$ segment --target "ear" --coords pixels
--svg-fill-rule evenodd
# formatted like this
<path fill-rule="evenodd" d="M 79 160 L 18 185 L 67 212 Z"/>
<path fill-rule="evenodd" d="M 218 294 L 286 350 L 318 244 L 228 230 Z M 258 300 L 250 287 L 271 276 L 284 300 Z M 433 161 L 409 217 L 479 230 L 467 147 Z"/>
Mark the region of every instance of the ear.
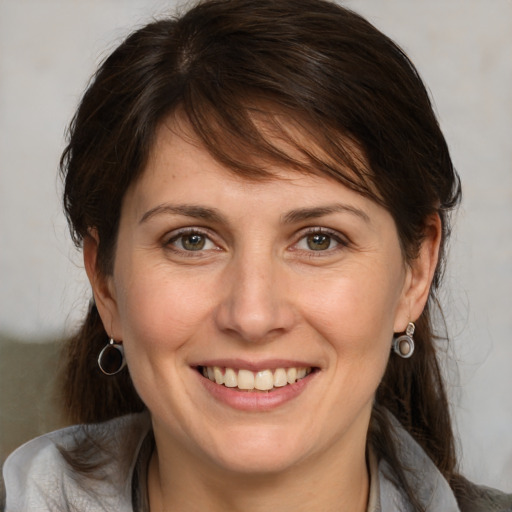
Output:
<path fill-rule="evenodd" d="M 405 331 L 407 323 L 416 321 L 421 314 L 425 306 L 429 296 L 430 288 L 438 262 L 439 251 L 442 235 L 442 224 L 438 213 L 432 215 L 427 219 L 424 231 L 424 236 L 416 258 L 411 261 L 406 263 L 406 277 L 402 294 L 400 306 L 395 319 L 394 332 L 400 332 Z"/>
<path fill-rule="evenodd" d="M 106 275 L 100 271 L 97 263 L 97 259 L 99 243 L 98 233 L 95 229 L 91 229 L 83 241 L 83 250 L 84 264 L 87 275 L 93 291 L 95 303 L 103 323 L 104 328 L 108 335 L 118 341 L 122 340 L 117 303 L 114 291 L 113 278 L 111 275 Z"/>

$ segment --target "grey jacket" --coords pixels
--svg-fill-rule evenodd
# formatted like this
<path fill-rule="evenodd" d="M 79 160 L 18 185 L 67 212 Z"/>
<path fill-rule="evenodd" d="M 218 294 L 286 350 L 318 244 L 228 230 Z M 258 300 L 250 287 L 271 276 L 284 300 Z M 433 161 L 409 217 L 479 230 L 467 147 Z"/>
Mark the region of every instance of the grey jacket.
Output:
<path fill-rule="evenodd" d="M 145 469 L 151 451 L 147 449 L 150 430 L 150 423 L 148 414 L 138 414 L 115 419 L 102 424 L 83 427 L 72 427 L 51 433 L 35 439 L 15 451 L 6 461 L 3 471 L 7 495 L 6 512 L 110 511 L 123 512 L 144 512 L 148 510 L 144 486 L 139 486 L 137 482 L 145 482 Z M 451 488 L 432 462 L 417 443 L 395 420 L 397 451 L 404 467 L 410 468 L 407 477 L 426 512 L 512 512 L 512 496 L 487 488 L 477 486 L 462 480 L 458 503 Z M 392 472 L 385 460 L 378 461 L 370 453 L 370 470 L 371 482 L 368 512 L 411 512 L 412 508 L 403 490 L 393 483 Z M 62 456 L 62 451 L 69 451 L 85 440 L 89 441 L 91 462 L 101 462 L 99 469 L 74 475 Z M 134 487 L 141 487 L 140 492 L 134 491 Z"/>

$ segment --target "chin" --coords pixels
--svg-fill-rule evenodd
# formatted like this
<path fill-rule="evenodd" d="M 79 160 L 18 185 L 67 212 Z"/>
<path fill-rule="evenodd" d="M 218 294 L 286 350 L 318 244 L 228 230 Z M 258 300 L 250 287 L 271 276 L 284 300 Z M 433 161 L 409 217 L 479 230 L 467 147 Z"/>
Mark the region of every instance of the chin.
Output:
<path fill-rule="evenodd" d="M 210 452 L 210 456 L 216 465 L 229 472 L 241 474 L 261 474 L 259 475 L 282 473 L 300 463 L 305 457 L 305 440 L 298 439 L 286 430 L 278 427 L 265 431 L 259 428 L 257 432 L 252 432 L 248 429 L 239 429 L 229 432 L 224 441 L 217 445 L 214 453 Z"/>

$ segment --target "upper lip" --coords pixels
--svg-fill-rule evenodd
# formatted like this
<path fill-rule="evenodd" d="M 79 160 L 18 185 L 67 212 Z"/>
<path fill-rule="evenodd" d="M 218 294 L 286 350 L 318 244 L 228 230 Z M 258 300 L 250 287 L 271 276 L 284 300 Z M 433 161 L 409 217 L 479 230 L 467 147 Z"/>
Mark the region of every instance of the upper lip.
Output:
<path fill-rule="evenodd" d="M 287 359 L 269 359 L 257 361 L 250 361 L 243 359 L 234 358 L 230 359 L 213 359 L 200 361 L 190 366 L 197 367 L 213 367 L 215 366 L 223 368 L 243 369 L 255 372 L 269 369 L 272 370 L 279 368 L 288 368 L 292 367 L 301 368 L 314 368 L 316 365 L 303 361 Z"/>

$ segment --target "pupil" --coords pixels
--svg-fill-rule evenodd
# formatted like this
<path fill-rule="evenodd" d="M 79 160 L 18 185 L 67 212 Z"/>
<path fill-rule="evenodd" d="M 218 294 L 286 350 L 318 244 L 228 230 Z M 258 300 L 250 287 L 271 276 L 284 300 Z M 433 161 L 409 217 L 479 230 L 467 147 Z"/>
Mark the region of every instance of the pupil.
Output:
<path fill-rule="evenodd" d="M 201 250 L 205 244 L 205 240 L 203 236 L 196 234 L 192 234 L 194 235 L 189 235 L 183 238 L 182 244 L 185 249 L 193 251 Z"/>
<path fill-rule="evenodd" d="M 320 234 L 315 234 L 307 236 L 307 243 L 309 248 L 315 251 L 328 249 L 330 245 L 330 238 L 328 235 Z"/>

